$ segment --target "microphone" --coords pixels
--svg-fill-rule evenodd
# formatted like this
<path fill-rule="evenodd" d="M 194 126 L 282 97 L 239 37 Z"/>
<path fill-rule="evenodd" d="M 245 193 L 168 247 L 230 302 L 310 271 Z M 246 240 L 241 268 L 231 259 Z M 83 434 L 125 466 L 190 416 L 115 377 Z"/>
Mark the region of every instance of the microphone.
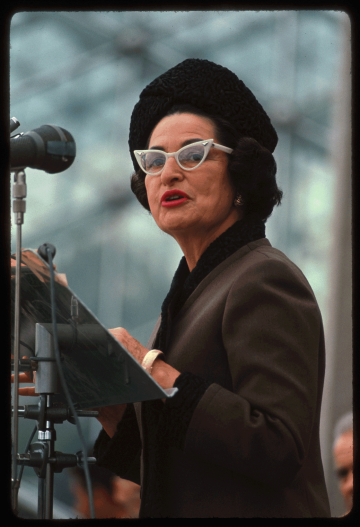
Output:
<path fill-rule="evenodd" d="M 10 133 L 11 133 L 20 126 L 21 123 L 18 121 L 16 117 L 12 117 L 10 120 Z"/>
<path fill-rule="evenodd" d="M 48 173 L 56 173 L 61 172 L 70 167 L 73 162 L 76 155 L 76 145 L 73 137 L 68 131 L 58 126 L 52 125 L 44 125 L 31 131 L 10 138 L 10 159 L 11 171 L 15 171 L 28 167 L 43 170 Z"/>

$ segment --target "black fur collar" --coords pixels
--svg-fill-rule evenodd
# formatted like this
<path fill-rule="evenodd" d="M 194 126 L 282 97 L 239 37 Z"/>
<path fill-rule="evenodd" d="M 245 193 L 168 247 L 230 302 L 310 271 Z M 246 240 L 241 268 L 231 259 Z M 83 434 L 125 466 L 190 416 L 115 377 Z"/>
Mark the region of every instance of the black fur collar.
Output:
<path fill-rule="evenodd" d="M 240 248 L 251 242 L 265 237 L 265 223 L 257 217 L 253 216 L 247 216 L 234 224 L 209 245 L 200 258 L 191 274 L 184 256 L 182 258 L 173 278 L 169 292 L 164 300 L 161 310 L 161 323 L 155 344 L 156 349 L 161 349 L 165 354 L 167 322 L 170 302 L 172 302 L 172 307 L 170 315 L 173 319 L 184 304 L 187 299 L 205 277 L 216 267 Z"/>

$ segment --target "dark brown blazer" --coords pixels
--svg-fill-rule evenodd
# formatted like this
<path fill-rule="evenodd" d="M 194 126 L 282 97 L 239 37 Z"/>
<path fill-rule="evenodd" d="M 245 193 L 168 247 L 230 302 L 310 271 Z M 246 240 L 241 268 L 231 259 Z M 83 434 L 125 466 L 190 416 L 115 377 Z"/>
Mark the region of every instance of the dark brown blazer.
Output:
<path fill-rule="evenodd" d="M 330 512 L 322 465 L 319 438 L 319 424 L 325 365 L 324 335 L 321 315 L 311 287 L 299 268 L 264 238 L 244 246 L 215 268 L 196 288 L 172 322 L 166 361 L 181 372 L 189 371 L 212 382 L 196 407 L 187 432 L 184 451 L 171 447 L 163 452 L 164 479 L 162 483 L 165 515 L 172 517 L 329 517 Z M 141 422 L 141 402 L 135 405 L 143 445 L 147 445 Z M 148 348 L 152 349 L 159 325 L 159 320 L 148 343 Z"/>

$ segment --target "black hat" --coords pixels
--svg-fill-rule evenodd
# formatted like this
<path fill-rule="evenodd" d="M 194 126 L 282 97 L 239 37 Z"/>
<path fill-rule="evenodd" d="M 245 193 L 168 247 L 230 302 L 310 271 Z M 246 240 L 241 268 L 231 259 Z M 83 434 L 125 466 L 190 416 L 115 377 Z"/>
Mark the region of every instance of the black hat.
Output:
<path fill-rule="evenodd" d="M 227 68 L 207 60 L 199 59 L 187 59 L 164 73 L 151 82 L 141 93 L 138 103 L 134 107 L 130 123 L 129 144 L 131 154 L 135 169 L 139 168 L 132 150 L 144 148 L 151 132 L 156 125 L 175 104 L 190 104 L 210 114 L 218 115 L 229 121 L 243 137 L 252 137 L 273 153 L 278 140 L 277 134 L 270 121 L 268 116 L 253 94 L 237 76 Z"/>

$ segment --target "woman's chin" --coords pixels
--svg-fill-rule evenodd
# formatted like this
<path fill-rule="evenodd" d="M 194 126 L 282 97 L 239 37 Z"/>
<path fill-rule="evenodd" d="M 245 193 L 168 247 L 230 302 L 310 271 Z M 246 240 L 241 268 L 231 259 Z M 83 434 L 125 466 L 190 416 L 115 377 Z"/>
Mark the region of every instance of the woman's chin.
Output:
<path fill-rule="evenodd" d="M 172 233 L 183 231 L 191 233 L 192 227 L 196 225 L 196 219 L 189 217 L 189 214 L 184 214 L 184 209 L 179 207 L 180 208 L 174 208 L 166 209 L 166 211 L 162 212 L 156 222 L 160 229 L 169 234 L 172 235 Z"/>
<path fill-rule="evenodd" d="M 168 221 L 158 225 L 162 231 L 172 236 L 176 236 L 178 234 L 183 233 L 189 236 L 191 236 L 192 229 L 188 222 L 184 221 Z"/>

